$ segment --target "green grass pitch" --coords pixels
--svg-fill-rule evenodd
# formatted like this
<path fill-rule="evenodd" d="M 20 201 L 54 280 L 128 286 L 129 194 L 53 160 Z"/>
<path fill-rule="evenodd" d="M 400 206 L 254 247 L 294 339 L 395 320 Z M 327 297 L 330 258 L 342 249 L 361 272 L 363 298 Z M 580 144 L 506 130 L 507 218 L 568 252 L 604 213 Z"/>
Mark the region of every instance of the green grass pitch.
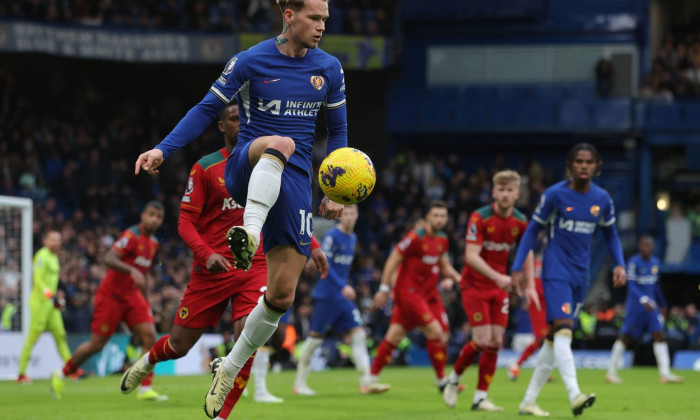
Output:
<path fill-rule="evenodd" d="M 338 369 L 310 374 L 309 385 L 319 393 L 316 397 L 295 396 L 291 393 L 294 371 L 268 375 L 268 386 L 271 392 L 285 399 L 284 404 L 270 405 L 254 403 L 250 397 L 243 397 L 229 418 L 255 420 L 369 420 L 380 419 L 415 420 L 508 419 L 517 418 L 517 407 L 523 396 L 532 371 L 524 369 L 518 382 L 510 382 L 502 369 L 497 370 L 489 395 L 494 402 L 505 407 L 504 413 L 471 412 L 471 400 L 476 381 L 476 369 L 470 367 L 461 381 L 468 388 L 461 394 L 457 409 L 446 409 L 433 383 L 432 369 L 426 368 L 387 368 L 382 375 L 382 381 L 392 384 L 392 390 L 382 395 L 358 395 L 357 373 L 351 369 Z M 27 419 L 206 419 L 203 409 L 203 397 L 210 384 L 209 375 L 182 377 L 155 377 L 154 388 L 170 397 L 166 402 L 144 402 L 136 400 L 135 395 L 122 395 L 119 391 L 119 376 L 100 378 L 94 377 L 67 383 L 62 401 L 51 399 L 48 380 L 38 380 L 30 385 L 20 385 L 12 381 L 0 381 L 0 420 Z M 686 383 L 681 385 L 660 385 L 656 368 L 635 368 L 621 371 L 625 384 L 616 386 L 605 383 L 603 379 L 604 372 L 599 370 L 579 370 L 579 381 L 583 392 L 595 392 L 598 397 L 594 407 L 585 411 L 581 419 L 631 420 L 648 419 L 698 419 L 700 415 L 700 373 L 684 371 Z M 556 375 L 554 382 L 546 385 L 538 401 L 540 406 L 551 413 L 553 419 L 573 419 L 563 385 Z"/>

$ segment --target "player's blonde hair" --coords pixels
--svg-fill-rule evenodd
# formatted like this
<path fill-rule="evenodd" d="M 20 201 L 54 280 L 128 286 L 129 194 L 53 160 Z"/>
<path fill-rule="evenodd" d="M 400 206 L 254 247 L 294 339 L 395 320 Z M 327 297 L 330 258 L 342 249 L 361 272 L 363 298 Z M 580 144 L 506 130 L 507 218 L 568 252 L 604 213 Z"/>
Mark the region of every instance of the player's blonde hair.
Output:
<path fill-rule="evenodd" d="M 516 171 L 512 170 L 503 170 L 498 172 L 493 175 L 492 180 L 493 185 L 500 185 L 507 184 L 513 182 L 520 186 L 521 181 L 521 177 Z"/>

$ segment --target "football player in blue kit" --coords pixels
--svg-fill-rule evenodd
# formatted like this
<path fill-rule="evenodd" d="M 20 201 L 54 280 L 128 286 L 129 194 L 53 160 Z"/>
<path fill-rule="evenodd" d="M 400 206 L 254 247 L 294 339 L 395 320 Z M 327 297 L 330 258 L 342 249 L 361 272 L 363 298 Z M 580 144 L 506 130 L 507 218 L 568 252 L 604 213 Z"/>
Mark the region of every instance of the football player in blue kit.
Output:
<path fill-rule="evenodd" d="M 643 235 L 639 238 L 638 245 L 639 253 L 630 258 L 627 265 L 627 278 L 626 315 L 620 337 L 613 345 L 610 362 L 605 378 L 607 382 L 618 384 L 623 382 L 617 373 L 617 367 L 624 352 L 633 339 L 638 339 L 647 332 L 651 333 L 653 344 L 653 349 L 662 383 L 682 383 L 685 379 L 670 372 L 670 358 L 664 330 L 664 318 L 659 309 L 667 306 L 659 284 L 659 271 L 660 263 L 659 259 L 652 255 L 654 244 L 653 238 L 648 235 Z"/>
<path fill-rule="evenodd" d="M 360 312 L 355 304 L 356 292 L 348 282 L 351 267 L 354 259 L 357 239 L 354 229 L 358 216 L 358 205 L 346 205 L 339 223 L 324 235 L 321 246 L 329 264 L 328 277 L 317 282 L 312 295 L 314 308 L 312 313 L 309 337 L 305 341 L 297 367 L 297 374 L 293 392 L 299 395 L 312 396 L 316 394 L 307 384 L 312 356 L 317 347 L 322 344 L 324 335 L 332 328 L 336 333 L 349 336 L 352 350 L 353 361 L 360 375 L 360 393 L 364 394 L 385 392 L 389 389 L 389 385 L 377 383 L 370 378 L 370 362 L 366 344 L 366 335 Z"/>
<path fill-rule="evenodd" d="M 325 109 L 328 130 L 327 153 L 347 145 L 347 119 L 344 76 L 340 61 L 318 48 L 329 15 L 328 0 L 276 0 L 282 13 L 283 33 L 273 39 L 266 40 L 233 56 L 201 102 L 191 109 L 166 138 L 153 149 L 140 155 L 136 163 L 135 173 L 143 170 L 153 174 L 169 155 L 197 137 L 209 126 L 219 111 L 236 95 L 239 103 L 241 125 L 238 142 L 227 161 L 225 172 L 226 188 L 237 203 L 245 203 L 244 226 L 233 226 L 228 233 L 228 242 L 233 254 L 236 268 L 247 270 L 258 246 L 261 231 L 268 270 L 268 288 L 262 299 L 250 314 L 240 338 L 213 377 L 211 388 L 205 397 L 205 413 L 214 419 L 220 411 L 240 369 L 256 349 L 267 341 L 277 327 L 279 319 L 292 304 L 298 279 L 307 260 L 312 232 L 312 201 L 311 194 L 312 154 L 316 125 L 321 108 Z M 334 219 L 341 215 L 343 206 L 323 197 L 319 211 L 324 218 Z"/>
<path fill-rule="evenodd" d="M 615 287 L 624 286 L 626 279 L 622 249 L 615 225 L 615 214 L 612 200 L 608 193 L 592 181 L 592 177 L 598 175 L 603 163 L 596 148 L 588 143 L 579 143 L 572 148 L 567 157 L 567 171 L 568 179 L 554 184 L 544 192 L 518 249 L 512 268 L 514 283 L 519 284 L 522 279 L 522 271 L 525 258 L 536 242 L 537 234 L 547 227 L 548 243 L 543 256 L 542 281 L 545 296 L 547 321 L 550 325 L 550 332 L 538 355 L 534 372 L 519 410 L 522 415 L 549 416 L 535 402 L 555 365 L 559 371 L 566 388 L 573 413 L 577 416 L 594 403 L 596 395 L 582 393 L 579 388 L 571 345 L 574 322 L 585 296 L 589 272 L 592 236 L 598 227 L 602 229 L 614 261 L 613 282 Z M 533 298 L 536 293 L 535 284 L 527 284 L 526 295 Z"/>

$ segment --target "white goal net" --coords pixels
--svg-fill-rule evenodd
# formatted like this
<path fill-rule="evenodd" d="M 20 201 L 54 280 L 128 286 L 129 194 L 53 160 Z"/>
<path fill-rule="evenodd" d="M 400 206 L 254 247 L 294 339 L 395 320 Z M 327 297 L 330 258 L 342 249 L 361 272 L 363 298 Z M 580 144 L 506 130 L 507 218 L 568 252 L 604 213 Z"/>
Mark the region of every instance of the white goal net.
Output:
<path fill-rule="evenodd" d="M 28 304 L 31 291 L 32 249 L 33 245 L 32 220 L 32 200 L 18 197 L 0 196 L 0 331 L 19 331 L 27 333 L 29 325 L 29 309 Z"/>

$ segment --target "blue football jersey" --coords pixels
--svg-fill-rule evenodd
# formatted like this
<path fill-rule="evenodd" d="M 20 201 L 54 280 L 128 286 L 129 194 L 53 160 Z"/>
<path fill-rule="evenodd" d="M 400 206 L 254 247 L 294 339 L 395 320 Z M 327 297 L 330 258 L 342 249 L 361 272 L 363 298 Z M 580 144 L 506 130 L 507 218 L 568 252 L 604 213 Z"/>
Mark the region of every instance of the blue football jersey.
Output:
<path fill-rule="evenodd" d="M 586 285 L 589 276 L 590 254 L 593 234 L 598 226 L 612 226 L 615 222 L 615 214 L 612 200 L 607 192 L 594 183 L 591 182 L 589 191 L 585 193 L 575 191 L 570 188 L 567 181 L 562 181 L 548 188 L 541 197 L 540 202 L 533 215 L 533 220 L 548 227 L 548 242 L 543 255 L 542 279 L 564 281 L 579 285 Z"/>
<path fill-rule="evenodd" d="M 627 266 L 627 294 L 626 309 L 628 313 L 641 307 L 640 299 L 644 297 L 648 298 L 652 304 L 658 308 L 666 304 L 664 299 L 658 282 L 659 276 L 660 261 L 654 255 L 648 260 L 643 259 L 638 253 L 629 259 Z"/>
<path fill-rule="evenodd" d="M 347 285 L 351 266 L 354 260 L 357 237 L 355 233 L 345 234 L 336 226 L 328 231 L 322 239 L 321 247 L 329 263 L 329 270 L 327 278 L 318 280 L 316 284 L 312 295 L 314 299 L 345 299 L 341 293 L 342 288 Z"/>
<path fill-rule="evenodd" d="M 317 117 L 322 106 L 328 109 L 340 108 L 346 104 L 344 74 L 339 60 L 318 48 L 310 49 L 304 57 L 290 57 L 281 53 L 276 46 L 274 39 L 269 39 L 235 55 L 226 65 L 221 75 L 209 89 L 226 104 L 238 95 L 240 122 L 240 131 L 236 148 L 240 148 L 261 136 L 276 135 L 292 137 L 296 144 L 295 152 L 288 162 L 306 171 L 311 172 L 313 147 Z"/>

